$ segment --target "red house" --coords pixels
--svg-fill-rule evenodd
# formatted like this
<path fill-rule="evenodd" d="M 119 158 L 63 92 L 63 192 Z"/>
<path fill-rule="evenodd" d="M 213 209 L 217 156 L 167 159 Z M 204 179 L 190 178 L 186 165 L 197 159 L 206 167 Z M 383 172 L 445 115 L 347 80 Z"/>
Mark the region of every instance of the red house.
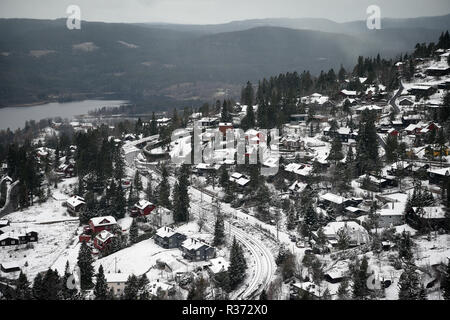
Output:
<path fill-rule="evenodd" d="M 89 220 L 89 226 L 93 233 L 98 233 L 104 230 L 111 230 L 117 223 L 114 217 L 110 216 L 104 216 L 102 217 L 96 217 Z"/>
<path fill-rule="evenodd" d="M 107 244 L 109 244 L 114 236 L 113 234 L 106 230 L 103 230 L 95 237 L 94 242 L 94 247 L 98 249 L 99 250 L 103 250 Z"/>
<path fill-rule="evenodd" d="M 56 170 L 59 175 L 64 177 L 67 178 L 74 177 L 75 175 L 75 168 L 73 163 L 63 163 Z"/>
<path fill-rule="evenodd" d="M 388 129 L 388 134 L 394 136 L 398 136 L 399 132 L 395 129 L 390 129 L 389 131 Z"/>
<path fill-rule="evenodd" d="M 91 239 L 91 236 L 87 234 L 81 234 L 79 237 L 79 242 L 84 242 L 88 243 Z"/>
<path fill-rule="evenodd" d="M 131 211 L 131 216 L 145 216 L 149 214 L 154 210 L 156 206 L 150 202 L 146 200 L 141 200 L 135 204 Z"/>
<path fill-rule="evenodd" d="M 426 128 L 431 131 L 434 130 L 438 130 L 441 128 L 433 122 L 430 122 Z"/>
<path fill-rule="evenodd" d="M 224 136 L 226 135 L 226 131 L 229 130 L 233 130 L 233 126 L 232 123 L 219 123 L 219 130 Z"/>

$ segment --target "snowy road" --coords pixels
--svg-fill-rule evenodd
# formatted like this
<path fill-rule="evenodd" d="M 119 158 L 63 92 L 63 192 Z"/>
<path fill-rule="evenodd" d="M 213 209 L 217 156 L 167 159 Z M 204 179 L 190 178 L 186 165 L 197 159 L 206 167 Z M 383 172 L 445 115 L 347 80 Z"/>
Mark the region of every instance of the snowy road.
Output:
<path fill-rule="evenodd" d="M 235 237 L 248 251 L 253 259 L 247 263 L 250 274 L 245 280 L 243 285 L 233 293 L 230 298 L 235 299 L 247 300 L 252 299 L 257 299 L 262 290 L 267 288 L 271 282 L 276 271 L 275 258 L 270 250 L 258 239 L 249 234 L 245 231 L 225 221 L 225 229 L 229 231 L 231 235 Z M 204 210 L 212 205 L 214 198 L 211 194 L 190 185 L 189 189 L 190 197 L 191 213 L 197 215 L 201 212 L 209 215 L 209 222 L 213 221 L 212 210 Z M 220 203 L 226 213 L 230 214 L 237 217 L 241 214 L 238 211 L 227 204 Z M 169 177 L 169 183 L 173 186 L 176 182 L 175 177 Z M 160 172 L 152 169 L 153 174 L 159 177 L 161 176 Z M 147 177 L 143 177 L 143 181 L 148 182 Z"/>
<path fill-rule="evenodd" d="M 245 231 L 225 221 L 225 230 L 229 231 L 231 236 L 234 236 L 248 251 L 252 258 L 248 263 L 250 274 L 242 286 L 231 295 L 230 299 L 240 299 L 244 300 L 253 299 L 257 299 L 262 290 L 267 288 L 271 281 L 276 269 L 275 260 L 270 250 L 258 239 L 256 239 Z M 213 204 L 213 197 L 193 187 L 190 187 L 191 203 L 191 210 L 194 215 L 204 211 L 207 215 L 208 210 L 204 210 L 206 206 L 205 204 L 199 204 L 200 196 L 206 204 Z M 212 214 L 212 210 L 208 213 Z"/>

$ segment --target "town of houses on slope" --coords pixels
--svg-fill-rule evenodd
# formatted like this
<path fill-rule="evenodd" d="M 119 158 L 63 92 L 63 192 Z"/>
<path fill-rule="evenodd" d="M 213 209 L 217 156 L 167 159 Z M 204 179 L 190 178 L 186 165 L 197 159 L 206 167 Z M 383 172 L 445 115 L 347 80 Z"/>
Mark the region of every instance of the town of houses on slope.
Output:
<path fill-rule="evenodd" d="M 101 119 L 83 118 L 73 121 L 54 121 L 38 133 L 32 143 L 42 179 L 43 197 L 28 206 L 15 205 L 14 200 L 20 192 L 18 181 L 9 177 L 8 161 L 2 164 L 0 224 L 0 283 L 11 288 L 22 271 L 31 282 L 39 274 L 44 276 L 49 268 L 63 276 L 67 271 L 76 275 L 81 247 L 86 245 L 92 257 L 94 274 L 103 266 L 108 289 L 115 298 L 126 294 L 132 275 L 149 279 L 142 288 L 151 296 L 166 299 L 185 299 L 202 278 L 213 288 L 202 293 L 205 299 L 215 299 L 227 292 L 227 297 L 249 299 L 265 295 L 272 299 L 330 299 L 351 298 L 358 279 L 354 271 L 364 269 L 365 277 L 380 285 L 372 287 L 365 281 L 362 296 L 378 299 L 398 299 L 403 276 L 412 265 L 421 293 L 429 299 L 444 299 L 443 283 L 450 257 L 447 206 L 450 169 L 449 142 L 438 138 L 449 128 L 438 120 L 450 85 L 449 50 L 436 50 L 431 57 L 419 59 L 410 80 L 400 76 L 400 88 L 390 93 L 382 84 L 366 84 L 367 78 L 360 77 L 361 90 L 343 89 L 334 97 L 317 92 L 296 99 L 305 107 L 304 113 L 292 113 L 281 126 L 277 145 L 269 143 L 267 135 L 257 127 L 242 131 L 241 123 L 251 107 L 258 114 L 258 105 L 233 104 L 229 121 L 223 122 L 220 114 L 195 112 L 189 115 L 185 126 L 169 137 L 160 134 L 175 121 L 169 114 L 162 114 L 154 121 L 143 121 L 141 127 L 156 125 L 158 133 L 129 132 L 116 134 L 117 124 L 109 123 L 107 141 L 122 151 L 124 176 L 119 182 L 126 209 L 122 216 L 106 210 L 91 211 L 92 196 L 99 198 L 116 188 L 113 177 L 97 189 L 94 169 L 84 176 L 79 174 L 80 144 L 74 143 L 61 150 L 49 146 L 48 141 L 69 132 L 86 134 L 101 127 Z M 201 150 L 209 149 L 202 162 L 190 164 L 189 186 L 188 190 L 190 201 L 188 222 L 180 222 L 174 207 L 162 205 L 156 194 L 166 178 L 171 191 L 178 187 L 179 167 L 172 158 L 191 158 L 194 122 L 200 126 Z M 378 169 L 347 175 L 347 165 L 353 161 L 362 135 L 358 126 L 360 120 L 368 115 L 374 119 L 377 151 L 381 160 Z M 230 291 L 223 284 L 224 275 L 231 277 L 234 268 L 232 243 L 234 238 L 240 243 L 246 261 L 245 278 Z M 226 144 L 226 132 L 245 144 L 244 159 L 259 153 L 258 169 L 276 168 L 275 174 L 262 178 L 248 165 L 238 164 L 237 146 Z M 220 213 L 225 221 L 223 235 L 226 244 L 215 245 L 216 222 Z M 336 144 L 341 157 L 330 157 Z M 400 62 L 395 65 L 402 76 L 405 66 Z M 85 290 L 85 298 L 94 298 L 93 290 Z M 82 187 L 96 191 L 92 193 L 81 192 Z M 218 142 L 221 148 L 211 148 Z"/>

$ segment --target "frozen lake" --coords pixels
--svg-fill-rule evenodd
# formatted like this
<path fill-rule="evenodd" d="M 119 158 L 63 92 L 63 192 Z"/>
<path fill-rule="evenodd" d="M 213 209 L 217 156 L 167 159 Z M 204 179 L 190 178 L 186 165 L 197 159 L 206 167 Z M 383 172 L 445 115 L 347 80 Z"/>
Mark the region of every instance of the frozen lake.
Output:
<path fill-rule="evenodd" d="M 33 120 L 37 122 L 42 119 L 58 117 L 71 119 L 73 117 L 79 115 L 86 114 L 90 111 L 104 107 L 114 107 L 126 103 L 126 101 L 116 100 L 86 100 L 82 101 L 61 103 L 49 103 L 40 105 L 25 107 L 14 107 L 0 108 L 0 130 L 9 128 L 13 130 L 24 127 L 26 121 Z"/>

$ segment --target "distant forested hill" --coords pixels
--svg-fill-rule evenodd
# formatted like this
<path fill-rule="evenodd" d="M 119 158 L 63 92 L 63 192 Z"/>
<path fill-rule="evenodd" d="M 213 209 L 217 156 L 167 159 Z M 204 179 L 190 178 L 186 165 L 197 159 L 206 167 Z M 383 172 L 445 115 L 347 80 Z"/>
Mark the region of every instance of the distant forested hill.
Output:
<path fill-rule="evenodd" d="M 415 28 L 409 19 L 386 21 L 390 28 L 367 32 L 360 22 L 340 24 L 324 19 L 284 20 L 284 24 L 275 19 L 270 24 L 256 20 L 235 22 L 228 25 L 202 26 L 131 24 L 83 22 L 81 30 L 67 30 L 64 20 L 0 19 L 0 105 L 10 105 L 49 100 L 104 96 L 129 99 L 144 100 L 156 96 L 163 96 L 180 100 L 204 99 L 209 101 L 217 91 L 227 92 L 231 97 L 240 94 L 240 85 L 247 80 L 255 80 L 281 72 L 310 70 L 314 74 L 332 67 L 336 69 L 341 65 L 353 67 L 358 55 L 374 55 L 393 56 L 412 50 L 417 42 L 428 42 L 436 39 L 449 23 L 441 17 L 425 18 Z M 333 31 L 338 33 L 322 32 Z"/>

